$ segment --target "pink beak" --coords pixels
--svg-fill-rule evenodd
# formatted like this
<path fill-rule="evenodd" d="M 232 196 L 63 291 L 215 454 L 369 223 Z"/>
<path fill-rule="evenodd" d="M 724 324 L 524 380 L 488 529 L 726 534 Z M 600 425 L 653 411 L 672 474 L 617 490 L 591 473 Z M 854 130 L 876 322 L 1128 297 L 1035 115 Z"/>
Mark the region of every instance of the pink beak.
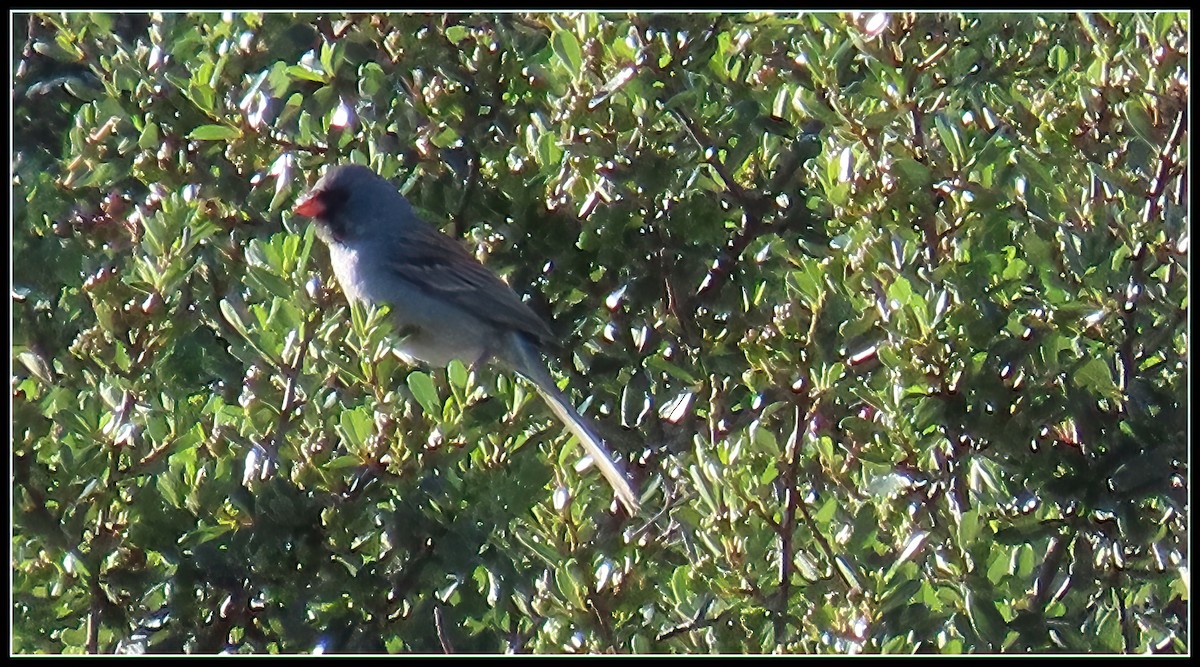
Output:
<path fill-rule="evenodd" d="M 325 209 L 318 192 L 309 192 L 300 199 L 294 207 L 293 211 L 298 214 L 309 217 L 316 217 L 321 215 Z"/>

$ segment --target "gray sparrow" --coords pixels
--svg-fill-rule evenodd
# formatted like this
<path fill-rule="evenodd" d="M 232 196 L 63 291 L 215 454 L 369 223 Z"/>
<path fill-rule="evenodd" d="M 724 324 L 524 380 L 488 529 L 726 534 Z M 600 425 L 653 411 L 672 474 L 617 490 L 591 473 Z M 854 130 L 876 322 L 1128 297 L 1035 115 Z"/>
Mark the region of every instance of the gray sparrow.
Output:
<path fill-rule="evenodd" d="M 397 329 L 407 334 L 395 346 L 404 360 L 442 367 L 454 358 L 477 367 L 493 359 L 531 381 L 556 415 L 580 441 L 630 514 L 638 512 L 638 499 L 628 479 L 584 418 L 555 384 L 542 358 L 542 350 L 555 341 L 549 328 L 508 285 L 457 242 L 417 217 L 409 203 L 392 184 L 364 166 L 346 165 L 331 168 L 295 206 L 295 213 L 314 219 L 318 237 L 328 246 L 332 267 L 343 292 L 353 301 L 388 305 Z"/>

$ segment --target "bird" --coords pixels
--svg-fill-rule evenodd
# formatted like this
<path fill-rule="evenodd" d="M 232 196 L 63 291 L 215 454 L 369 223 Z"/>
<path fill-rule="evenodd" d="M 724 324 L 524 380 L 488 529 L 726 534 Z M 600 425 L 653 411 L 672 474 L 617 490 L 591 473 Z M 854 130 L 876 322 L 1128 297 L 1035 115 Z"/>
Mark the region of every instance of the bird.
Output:
<path fill-rule="evenodd" d="M 611 486 L 617 498 L 632 516 L 639 510 L 639 500 L 628 478 L 592 428 L 554 381 L 541 354 L 557 343 L 549 327 L 505 282 L 473 256 L 463 245 L 420 218 L 407 200 L 390 182 L 364 165 L 348 164 L 333 166 L 296 203 L 292 212 L 314 220 L 316 234 L 328 248 L 332 269 L 347 299 L 372 305 L 387 305 L 398 331 L 406 334 L 394 347 L 404 361 L 442 367 L 455 358 L 477 369 L 493 359 L 531 382 L 555 414 L 578 439 Z"/>

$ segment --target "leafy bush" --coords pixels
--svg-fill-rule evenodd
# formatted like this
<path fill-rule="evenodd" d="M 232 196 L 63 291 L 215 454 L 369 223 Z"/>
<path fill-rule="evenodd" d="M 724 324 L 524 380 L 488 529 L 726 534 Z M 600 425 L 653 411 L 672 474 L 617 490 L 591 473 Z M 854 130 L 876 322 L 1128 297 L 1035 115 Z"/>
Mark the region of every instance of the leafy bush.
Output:
<path fill-rule="evenodd" d="M 984 15 L 366 14 L 15 14 L 14 33 L 13 652 L 1187 652 L 1187 44 L 1187 14 Z M 313 231 L 289 206 L 326 164 L 364 162 L 393 180 L 435 225 L 459 237 L 544 314 L 564 343 L 554 367 L 645 492 L 641 516 L 626 517 L 595 470 L 578 469 L 579 449 L 525 384 L 493 370 L 408 368 L 390 355 L 380 314 L 347 307 Z"/>

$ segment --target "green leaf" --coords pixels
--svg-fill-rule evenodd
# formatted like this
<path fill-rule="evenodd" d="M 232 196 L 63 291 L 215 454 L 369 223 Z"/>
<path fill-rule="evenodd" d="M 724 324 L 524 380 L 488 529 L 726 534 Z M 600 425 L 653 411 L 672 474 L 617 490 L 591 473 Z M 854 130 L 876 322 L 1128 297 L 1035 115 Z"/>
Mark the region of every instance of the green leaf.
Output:
<path fill-rule="evenodd" d="M 848 557 L 839 555 L 834 558 L 835 565 L 842 574 L 845 580 L 853 589 L 860 590 L 862 589 L 861 579 Z"/>
<path fill-rule="evenodd" d="M 334 458 L 321 466 L 325 469 L 334 471 L 343 470 L 356 467 L 362 465 L 363 461 L 359 456 L 353 455 L 345 455 Z"/>
<path fill-rule="evenodd" d="M 328 81 L 328 75 L 322 72 L 318 72 L 301 65 L 294 65 L 287 68 L 286 73 L 294 79 L 305 81 L 324 83 Z"/>
<path fill-rule="evenodd" d="M 1151 146 L 1158 145 L 1155 136 L 1154 127 L 1150 119 L 1150 116 L 1141 100 L 1135 99 L 1128 102 L 1125 106 L 1125 117 L 1129 126 L 1133 129 L 1137 136 Z"/>
<path fill-rule="evenodd" d="M 144 149 L 151 149 L 158 150 L 160 143 L 158 128 L 157 124 L 151 122 L 147 122 L 144 127 L 139 137 L 137 147 Z"/>
<path fill-rule="evenodd" d="M 907 605 L 910 600 L 920 591 L 923 585 L 921 581 L 912 579 L 901 579 L 894 584 L 885 594 L 878 607 L 877 613 L 884 614 L 903 605 Z"/>
<path fill-rule="evenodd" d="M 1003 639 L 1006 628 L 1006 624 L 995 603 L 984 596 L 977 593 L 968 587 L 965 591 L 968 613 L 972 625 L 978 634 L 995 649 Z"/>
<path fill-rule="evenodd" d="M 555 570 L 555 580 L 556 586 L 562 598 L 579 609 L 583 609 L 585 605 L 583 593 L 584 586 L 581 582 L 582 575 L 573 559 L 569 559 Z"/>
<path fill-rule="evenodd" d="M 1117 398 L 1122 394 L 1114 381 L 1109 365 L 1103 360 L 1094 358 L 1088 361 L 1076 371 L 1073 378 L 1076 384 L 1107 398 Z"/>
<path fill-rule="evenodd" d="M 241 130 L 230 126 L 210 124 L 197 127 L 190 132 L 188 136 L 189 139 L 204 141 L 227 141 L 241 137 Z"/>
<path fill-rule="evenodd" d="M 339 424 L 341 431 L 353 450 L 360 450 L 365 446 L 373 430 L 373 421 L 371 415 L 364 406 L 356 409 L 343 411 L 340 415 Z"/>
<path fill-rule="evenodd" d="M 894 166 L 904 180 L 915 187 L 927 187 L 932 181 L 930 169 L 920 162 L 908 157 L 897 157 L 894 161 Z"/>
<path fill-rule="evenodd" d="M 540 135 L 537 146 L 538 162 L 544 166 L 559 164 L 563 155 L 563 151 L 558 138 L 555 134 L 549 132 L 545 132 Z"/>
<path fill-rule="evenodd" d="M 441 401 L 432 379 L 428 374 L 420 371 L 412 371 L 407 378 L 407 385 L 426 414 L 436 420 L 441 418 L 442 414 Z"/>
<path fill-rule="evenodd" d="M 573 75 L 577 76 L 581 69 L 583 61 L 581 48 L 578 40 L 573 33 L 565 29 L 555 30 L 552 39 L 552 47 L 555 54 L 568 68 Z"/>
<path fill-rule="evenodd" d="M 697 378 L 687 370 L 674 363 L 663 358 L 659 355 L 645 357 L 644 363 L 649 368 L 665 372 L 674 377 L 690 384 L 694 384 L 698 382 Z"/>
<path fill-rule="evenodd" d="M 902 276 L 898 276 L 888 288 L 888 294 L 889 298 L 895 300 L 902 306 L 908 307 L 912 305 L 912 301 L 914 297 L 914 293 L 910 282 Z"/>

